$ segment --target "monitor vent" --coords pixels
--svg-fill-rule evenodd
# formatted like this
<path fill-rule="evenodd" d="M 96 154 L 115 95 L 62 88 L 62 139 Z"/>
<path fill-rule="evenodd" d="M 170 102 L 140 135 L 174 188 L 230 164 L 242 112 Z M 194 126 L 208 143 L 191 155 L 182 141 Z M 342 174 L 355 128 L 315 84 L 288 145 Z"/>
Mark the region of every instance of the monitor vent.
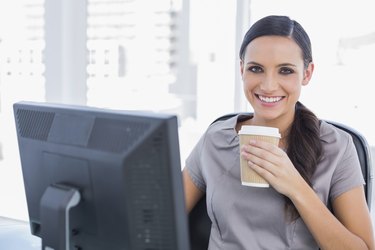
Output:
<path fill-rule="evenodd" d="M 149 128 L 149 124 L 134 121 L 134 122 L 125 121 L 117 120 L 113 120 L 102 118 L 96 118 L 91 134 L 89 139 L 88 148 L 104 151 L 118 153 L 126 151 L 130 148 L 147 132 Z"/>
<path fill-rule="evenodd" d="M 23 109 L 18 109 L 16 115 L 18 126 L 18 130 L 19 134 L 23 137 L 39 140 L 46 141 L 55 115 L 53 112 L 48 112 L 31 110 Z"/>
<path fill-rule="evenodd" d="M 127 182 L 131 189 L 131 194 L 133 197 L 131 207 L 131 220 L 134 222 L 130 225 L 134 230 L 134 237 L 135 241 L 132 249 L 141 250 L 176 250 L 176 241 L 175 236 L 176 230 L 173 226 L 172 220 L 174 220 L 173 210 L 170 206 L 171 191 L 169 185 L 169 176 L 165 154 L 165 145 L 164 145 L 166 137 L 161 133 L 153 137 L 146 147 L 150 149 L 140 148 L 137 154 L 143 155 L 146 151 L 148 153 L 144 157 L 134 156 L 137 161 L 130 163 L 127 169 L 129 171 L 127 177 L 129 178 Z"/>

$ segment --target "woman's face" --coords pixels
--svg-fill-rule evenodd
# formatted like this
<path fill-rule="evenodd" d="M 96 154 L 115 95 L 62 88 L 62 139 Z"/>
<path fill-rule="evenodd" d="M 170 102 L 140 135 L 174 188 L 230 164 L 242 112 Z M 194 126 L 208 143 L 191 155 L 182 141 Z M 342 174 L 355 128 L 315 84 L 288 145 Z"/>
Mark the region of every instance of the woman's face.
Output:
<path fill-rule="evenodd" d="M 313 71 L 313 66 L 312 62 L 305 70 L 303 61 L 301 48 L 291 39 L 287 37 L 277 36 L 263 36 L 257 38 L 250 42 L 245 51 L 243 61 L 241 61 L 241 72 L 245 96 L 250 103 L 254 110 L 254 122 L 263 124 L 267 124 L 282 121 L 286 123 L 292 122 L 294 115 L 295 105 L 299 98 L 302 86 L 308 84 Z"/>

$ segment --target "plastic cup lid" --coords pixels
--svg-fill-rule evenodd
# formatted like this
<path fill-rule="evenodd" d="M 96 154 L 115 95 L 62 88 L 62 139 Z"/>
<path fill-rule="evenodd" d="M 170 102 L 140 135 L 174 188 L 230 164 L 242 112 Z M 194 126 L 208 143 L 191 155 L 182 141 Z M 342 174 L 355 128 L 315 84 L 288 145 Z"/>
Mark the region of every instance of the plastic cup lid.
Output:
<path fill-rule="evenodd" d="M 259 135 L 276 137 L 280 138 L 281 136 L 279 132 L 279 129 L 274 127 L 259 126 L 249 125 L 246 125 L 242 126 L 239 132 L 239 134 L 248 134 Z"/>

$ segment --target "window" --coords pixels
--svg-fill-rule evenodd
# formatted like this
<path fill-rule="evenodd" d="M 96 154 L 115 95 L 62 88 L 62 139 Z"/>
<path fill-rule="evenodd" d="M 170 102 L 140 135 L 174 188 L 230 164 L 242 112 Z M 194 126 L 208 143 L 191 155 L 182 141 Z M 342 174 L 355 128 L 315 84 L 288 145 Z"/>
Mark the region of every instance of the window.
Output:
<path fill-rule="evenodd" d="M 4 1 L 0 3 L 0 132 L 0 196 L 4 201 L 0 209 L 0 215 L 26 219 L 27 211 L 17 145 L 14 122 L 12 104 L 20 99 L 37 101 L 44 100 L 45 92 L 45 81 L 43 76 L 44 66 L 42 52 L 44 45 L 44 33 L 43 29 L 44 23 L 43 14 L 44 16 L 43 0 L 36 0 L 30 1 L 19 0 L 15 1 Z"/>
<path fill-rule="evenodd" d="M 190 151 L 209 124 L 217 117 L 226 113 L 251 110 L 243 96 L 239 68 L 238 50 L 244 34 L 252 22 L 267 14 L 285 14 L 300 21 L 310 35 L 313 45 L 313 52 L 316 69 L 311 83 L 303 89 L 302 101 L 320 117 L 340 121 L 352 126 L 364 134 L 371 145 L 375 146 L 374 119 L 367 119 L 373 112 L 374 101 L 370 90 L 372 66 L 372 60 L 375 56 L 375 36 L 373 8 L 375 0 L 357 0 L 353 6 L 353 1 L 308 1 L 287 0 L 283 1 L 241 0 L 236 1 L 218 0 L 62 0 L 50 1 L 38 0 L 15 0 L 0 2 L 0 196 L 7 200 L 0 208 L 0 215 L 18 218 L 27 219 L 27 212 L 13 118 L 12 103 L 21 100 L 48 101 L 80 104 L 119 109 L 139 109 L 177 113 L 180 120 L 180 145 L 182 166 Z M 68 40 L 79 37 L 79 42 L 70 47 L 63 44 L 63 39 L 54 40 L 50 32 L 60 28 L 54 20 L 71 24 L 77 17 L 82 25 L 65 26 L 64 34 Z M 49 73 L 52 67 L 60 73 L 64 71 L 59 63 L 65 64 L 68 73 L 61 76 Z M 50 50 L 45 43 L 58 49 Z M 52 11 L 60 15 L 45 15 Z M 80 67 L 79 76 L 73 71 Z"/>

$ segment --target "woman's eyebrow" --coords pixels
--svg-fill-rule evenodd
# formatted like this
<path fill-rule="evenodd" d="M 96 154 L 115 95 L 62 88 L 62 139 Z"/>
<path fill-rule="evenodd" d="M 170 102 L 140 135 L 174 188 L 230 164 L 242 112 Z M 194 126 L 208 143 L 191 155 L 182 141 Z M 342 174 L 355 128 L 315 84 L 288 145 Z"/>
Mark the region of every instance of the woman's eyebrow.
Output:
<path fill-rule="evenodd" d="M 246 65 L 250 65 L 250 64 L 259 66 L 263 66 L 263 65 L 254 61 L 250 61 L 246 63 Z"/>
<path fill-rule="evenodd" d="M 279 67 L 283 67 L 287 66 L 291 67 L 289 66 L 294 67 L 298 67 L 294 64 L 290 63 L 284 63 L 276 65 Z"/>
<path fill-rule="evenodd" d="M 278 64 L 277 67 L 287 67 L 285 66 L 293 67 L 297 67 L 295 64 L 291 63 L 280 63 L 282 64 Z M 245 64 L 247 65 L 252 65 L 263 66 L 263 65 L 254 61 L 250 61 Z"/>

